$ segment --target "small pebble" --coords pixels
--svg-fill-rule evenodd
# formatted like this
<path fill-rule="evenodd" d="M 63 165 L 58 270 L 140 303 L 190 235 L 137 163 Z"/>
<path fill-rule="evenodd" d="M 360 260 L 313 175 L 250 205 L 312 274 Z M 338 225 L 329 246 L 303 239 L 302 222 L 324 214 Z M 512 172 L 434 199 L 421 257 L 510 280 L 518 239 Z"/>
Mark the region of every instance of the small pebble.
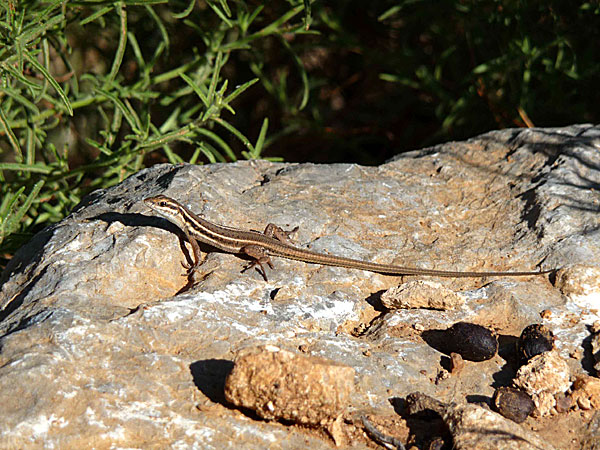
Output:
<path fill-rule="evenodd" d="M 460 354 L 454 352 L 450 354 L 451 362 L 451 367 L 450 374 L 455 375 L 459 374 L 464 367 L 465 364 L 463 359 Z"/>
<path fill-rule="evenodd" d="M 527 362 L 533 357 L 545 352 L 550 351 L 554 348 L 554 335 L 548 328 L 540 324 L 532 324 L 525 327 L 520 336 L 517 345 L 517 349 L 519 356 L 523 362 Z"/>
<path fill-rule="evenodd" d="M 463 359 L 473 361 L 484 361 L 492 358 L 496 353 L 498 349 L 498 343 L 496 335 L 490 330 L 482 326 L 471 323 L 459 322 L 450 327 L 446 332 L 446 345 L 449 353 L 457 353 L 461 355 Z"/>
<path fill-rule="evenodd" d="M 493 403 L 496 410 L 498 412 L 505 417 L 517 423 L 521 423 L 535 410 L 535 405 L 531 397 L 524 392 L 510 387 L 501 387 L 495 390 L 493 398 Z"/>
<path fill-rule="evenodd" d="M 573 405 L 573 401 L 572 397 L 568 396 L 563 393 L 560 393 L 555 395 L 556 405 L 555 407 L 558 413 L 563 413 L 569 411 Z"/>

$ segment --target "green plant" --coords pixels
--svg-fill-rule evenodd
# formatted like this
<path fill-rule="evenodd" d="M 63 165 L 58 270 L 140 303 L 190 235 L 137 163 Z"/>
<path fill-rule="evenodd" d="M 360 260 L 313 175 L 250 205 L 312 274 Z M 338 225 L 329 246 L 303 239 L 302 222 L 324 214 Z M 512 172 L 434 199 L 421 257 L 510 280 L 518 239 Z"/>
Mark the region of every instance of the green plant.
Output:
<path fill-rule="evenodd" d="M 267 137 L 268 119 L 264 118 L 254 143 L 232 124 L 235 101 L 259 80 L 250 76 L 233 88 L 227 79 L 245 77 L 235 66 L 228 70 L 228 63 L 234 54 L 251 49 L 255 43 L 268 37 L 304 33 L 310 17 L 307 1 L 291 1 L 263 16 L 264 5 L 253 6 L 244 2 L 233 2 L 233 9 L 226 0 L 211 0 L 197 6 L 195 0 L 182 1 L 148 0 L 94 1 L 38 0 L 22 1 L 10 0 L 0 5 L 0 255 L 7 257 L 40 226 L 59 220 L 92 189 L 109 187 L 152 163 L 165 160 L 172 163 L 234 161 L 240 156 L 248 159 L 260 158 L 270 141 Z M 241 149 L 236 150 L 231 139 L 239 141 Z"/>
<path fill-rule="evenodd" d="M 331 0 L 312 4 L 312 29 L 319 31 L 319 35 L 289 40 L 289 49 L 302 60 L 310 91 L 306 108 L 296 109 L 295 95 L 304 83 L 294 71 L 282 69 L 283 47 L 269 56 L 269 64 L 262 66 L 261 78 L 270 81 L 269 91 L 277 101 L 278 112 L 271 114 L 270 127 L 285 160 L 379 164 L 400 152 L 448 141 L 464 139 L 494 129 L 531 126 L 549 127 L 600 120 L 598 83 L 600 79 L 600 60 L 596 57 L 600 30 L 600 7 L 596 1 L 568 2 L 557 0 L 543 2 L 495 0 L 448 0 L 436 2 L 421 0 L 375 0 L 367 2 Z"/>
<path fill-rule="evenodd" d="M 563 124 L 575 120 L 593 119 L 586 110 L 586 84 L 590 89 L 598 80 L 600 62 L 592 55 L 594 44 L 600 36 L 599 24 L 600 7 L 592 2 L 566 3 L 553 0 L 543 3 L 527 1 L 518 2 L 493 0 L 479 1 L 441 2 L 431 13 L 424 10 L 425 2 L 417 0 L 392 7 L 381 14 L 378 20 L 394 28 L 401 26 L 406 32 L 420 37 L 421 44 L 410 51 L 401 54 L 403 58 L 413 58 L 409 65 L 389 65 L 390 72 L 380 74 L 383 80 L 397 83 L 425 94 L 429 97 L 433 113 L 441 125 L 436 135 L 446 139 L 458 131 L 460 137 L 472 135 L 490 128 Z M 416 23 L 423 24 L 420 29 L 413 29 Z M 415 20 L 425 14 L 428 20 Z"/>

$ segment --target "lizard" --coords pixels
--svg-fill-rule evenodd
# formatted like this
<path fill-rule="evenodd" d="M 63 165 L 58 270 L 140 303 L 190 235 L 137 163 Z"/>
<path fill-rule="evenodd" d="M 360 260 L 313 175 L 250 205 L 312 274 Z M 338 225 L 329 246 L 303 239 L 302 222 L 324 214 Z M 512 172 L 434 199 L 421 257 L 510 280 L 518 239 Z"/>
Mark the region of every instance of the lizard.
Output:
<path fill-rule="evenodd" d="M 192 247 L 194 258 L 193 264 L 183 265 L 192 273 L 201 263 L 198 241 L 232 254 L 245 255 L 252 260 L 243 272 L 255 266 L 266 282 L 267 279 L 264 263 L 274 270 L 270 257 L 275 256 L 310 263 L 356 269 L 390 275 L 420 275 L 442 277 L 486 277 L 490 276 L 505 277 L 538 275 L 552 272 L 552 270 L 538 271 L 514 271 L 510 272 L 496 271 L 462 271 L 440 270 L 375 263 L 361 260 L 321 253 L 297 247 L 290 243 L 288 235 L 298 229 L 287 232 L 272 224 L 268 224 L 263 233 L 215 224 L 195 214 L 189 209 L 175 200 L 164 195 L 158 195 L 144 199 L 144 203 L 152 210 L 172 223 L 179 227 Z"/>

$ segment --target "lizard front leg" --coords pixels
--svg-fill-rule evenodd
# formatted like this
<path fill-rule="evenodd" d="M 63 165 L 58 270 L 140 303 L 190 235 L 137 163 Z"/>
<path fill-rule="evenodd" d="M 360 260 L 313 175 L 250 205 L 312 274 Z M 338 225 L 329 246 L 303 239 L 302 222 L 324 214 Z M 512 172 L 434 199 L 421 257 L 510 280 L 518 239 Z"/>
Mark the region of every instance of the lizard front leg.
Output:
<path fill-rule="evenodd" d="M 183 231 L 186 237 L 187 241 L 191 244 L 192 248 L 193 256 L 193 261 L 190 265 L 186 262 L 182 262 L 182 266 L 187 270 L 188 277 L 191 274 L 200 266 L 203 261 L 200 256 L 201 254 L 199 246 L 197 240 L 192 237 L 187 230 L 183 229 Z"/>
<path fill-rule="evenodd" d="M 263 264 L 267 264 L 272 270 L 274 267 L 269 256 L 264 248 L 258 245 L 248 245 L 241 248 L 241 252 L 247 255 L 253 259 L 248 266 L 247 266 L 241 271 L 244 272 L 256 266 L 260 266 L 260 269 L 257 267 L 258 272 L 262 275 L 265 281 L 269 281 L 268 280 L 265 269 Z"/>

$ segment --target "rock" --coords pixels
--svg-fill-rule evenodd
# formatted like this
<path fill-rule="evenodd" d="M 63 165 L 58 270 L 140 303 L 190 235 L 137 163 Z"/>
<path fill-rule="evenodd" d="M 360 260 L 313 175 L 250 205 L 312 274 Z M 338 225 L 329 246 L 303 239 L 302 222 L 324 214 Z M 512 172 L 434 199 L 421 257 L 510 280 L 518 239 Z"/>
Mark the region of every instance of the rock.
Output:
<path fill-rule="evenodd" d="M 556 403 L 555 407 L 558 414 L 568 412 L 572 408 L 573 404 L 572 398 L 565 393 L 553 395 Z"/>
<path fill-rule="evenodd" d="M 451 361 L 451 368 L 450 372 L 452 375 L 456 375 L 460 374 L 460 373 L 464 367 L 465 364 L 463 359 L 461 355 L 457 353 L 452 352 L 450 355 Z"/>
<path fill-rule="evenodd" d="M 325 426 L 333 423 L 336 418 L 340 416 L 348 405 L 350 395 L 354 387 L 354 369 L 341 364 L 319 358 L 291 353 L 273 346 L 248 349 L 236 357 L 232 372 L 228 376 L 225 385 L 225 398 L 236 406 L 253 410 L 261 417 L 267 419 L 285 420 L 304 425 Z"/>
<path fill-rule="evenodd" d="M 447 351 L 451 354 L 456 353 L 460 355 L 463 359 L 473 361 L 484 361 L 494 357 L 498 349 L 498 344 L 497 337 L 488 329 L 480 325 L 464 322 L 458 322 L 448 329 L 444 334 Z"/>
<path fill-rule="evenodd" d="M 535 356 L 544 352 L 551 351 L 554 347 L 554 340 L 555 338 L 551 330 L 541 324 L 532 324 L 525 327 L 520 336 L 517 345 L 517 349 L 521 360 L 526 362 Z"/>
<path fill-rule="evenodd" d="M 0 443 L 17 448 L 152 448 L 331 448 L 331 437 L 319 430 L 248 417 L 225 401 L 225 380 L 240 349 L 267 345 L 295 349 L 355 369 L 355 389 L 348 399 L 349 408 L 394 414 L 388 400 L 418 389 L 446 402 L 471 396 L 492 397 L 494 380 L 507 376 L 501 357 L 465 366 L 459 374 L 436 384 L 447 358 L 423 340 L 421 330 L 444 330 L 456 322 L 474 322 L 496 331 L 502 337 L 518 335 L 526 325 L 540 321 L 540 311 L 550 311 L 543 323 L 557 335 L 556 350 L 564 357 L 581 345 L 582 337 L 590 334 L 587 327 L 599 319 L 595 287 L 583 295 L 563 295 L 547 275 L 518 278 L 473 278 L 391 277 L 362 271 L 303 263 L 274 257 L 267 283 L 253 270 L 240 274 L 249 261 L 221 252 L 210 252 L 191 281 L 181 263 L 189 261 L 191 248 L 177 228 L 152 214 L 142 201 L 145 197 L 166 193 L 215 223 L 260 231 L 270 221 L 286 229 L 301 226 L 293 238 L 297 246 L 336 255 L 424 268 L 470 270 L 523 270 L 598 266 L 600 259 L 600 224 L 597 195 L 589 187 L 600 183 L 599 126 L 579 125 L 559 129 L 501 130 L 467 140 L 406 153 L 381 166 L 286 164 L 259 161 L 204 165 L 158 165 L 135 174 L 118 185 L 91 193 L 67 218 L 40 232 L 12 258 L 0 280 L 0 396 L 3 400 Z M 380 303 L 381 293 L 410 279 L 432 281 L 464 298 L 462 307 L 443 311 L 430 309 L 386 310 Z M 581 428 L 568 427 L 561 414 L 552 421 L 554 446 L 566 450 L 579 450 L 588 419 L 581 418 Z M 359 449 L 372 445 L 361 429 L 352 435 L 345 419 L 327 431 L 333 436 L 351 436 L 348 446 Z M 574 374 L 581 371 L 581 360 L 566 360 Z"/>
<path fill-rule="evenodd" d="M 442 310 L 455 309 L 460 307 L 464 304 L 465 299 L 462 295 L 442 286 L 440 283 L 430 281 L 414 280 L 392 288 L 383 293 L 381 297 L 381 301 L 384 306 L 389 309 L 412 308 L 422 308 Z"/>
<path fill-rule="evenodd" d="M 574 402 L 581 410 L 600 409 L 600 379 L 585 375 L 578 375 L 573 383 L 571 397 Z"/>
<path fill-rule="evenodd" d="M 525 365 L 519 369 L 513 381 L 514 385 L 529 394 L 533 400 L 540 415 L 545 416 L 550 414 L 556 405 L 555 395 L 565 393 L 570 386 L 570 370 L 568 365 L 564 359 L 555 351 L 550 351 L 538 355 L 534 357 Z"/>
<path fill-rule="evenodd" d="M 530 414 L 534 411 L 535 405 L 532 399 L 525 392 L 509 387 L 501 387 L 495 390 L 493 398 L 493 404 L 497 412 L 503 416 L 517 423 L 521 423 L 525 421 Z"/>
<path fill-rule="evenodd" d="M 453 437 L 454 448 L 458 450 L 486 450 L 490 449 L 499 450 L 550 450 L 554 447 L 548 442 L 498 414 L 475 405 L 464 405 L 455 407 L 446 413 L 445 420 L 449 427 Z"/>
<path fill-rule="evenodd" d="M 445 404 L 429 396 L 417 392 L 410 394 L 407 398 L 407 413 L 414 414 L 429 410 L 438 413 L 447 425 L 452 435 L 453 448 L 459 450 L 486 450 L 490 449 L 499 450 L 549 450 L 554 449 L 551 445 L 533 433 L 524 429 L 519 425 L 510 420 L 506 419 L 499 414 L 472 404 L 458 405 L 453 403 Z"/>
<path fill-rule="evenodd" d="M 600 289 L 600 267 L 586 264 L 579 264 L 557 271 L 555 286 L 565 295 L 587 295 L 597 293 Z"/>
<path fill-rule="evenodd" d="M 594 367 L 596 371 L 596 376 L 600 376 L 600 321 L 596 321 L 591 327 L 590 332 L 592 333 L 590 339 L 590 345 L 592 353 Z"/>

